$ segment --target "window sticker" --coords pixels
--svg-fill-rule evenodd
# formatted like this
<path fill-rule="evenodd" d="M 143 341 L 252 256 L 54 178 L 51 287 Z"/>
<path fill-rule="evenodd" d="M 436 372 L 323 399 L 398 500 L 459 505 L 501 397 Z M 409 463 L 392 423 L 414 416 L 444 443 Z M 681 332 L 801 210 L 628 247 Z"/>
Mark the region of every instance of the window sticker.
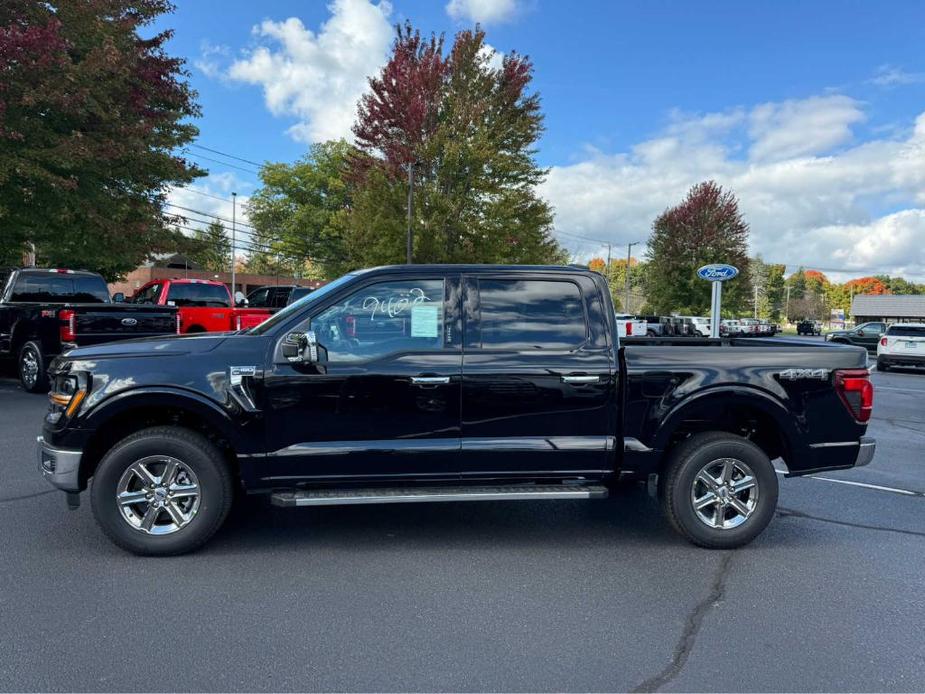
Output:
<path fill-rule="evenodd" d="M 440 306 L 435 304 L 418 304 L 411 307 L 411 337 L 435 338 L 439 336 L 439 314 Z"/>

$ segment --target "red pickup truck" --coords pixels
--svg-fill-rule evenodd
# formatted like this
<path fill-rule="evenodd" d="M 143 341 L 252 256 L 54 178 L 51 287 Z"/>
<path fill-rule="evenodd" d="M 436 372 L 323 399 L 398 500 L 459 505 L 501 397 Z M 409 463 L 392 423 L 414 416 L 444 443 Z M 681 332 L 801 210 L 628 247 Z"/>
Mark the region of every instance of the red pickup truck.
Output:
<path fill-rule="evenodd" d="M 235 307 L 232 297 L 227 287 L 222 283 L 208 280 L 188 279 L 164 279 L 152 281 L 140 287 L 129 301 L 135 304 L 150 304 L 164 306 L 176 306 L 178 310 L 178 333 L 224 332 L 251 328 L 263 322 L 272 312 L 268 309 L 256 308 L 252 309 Z"/>

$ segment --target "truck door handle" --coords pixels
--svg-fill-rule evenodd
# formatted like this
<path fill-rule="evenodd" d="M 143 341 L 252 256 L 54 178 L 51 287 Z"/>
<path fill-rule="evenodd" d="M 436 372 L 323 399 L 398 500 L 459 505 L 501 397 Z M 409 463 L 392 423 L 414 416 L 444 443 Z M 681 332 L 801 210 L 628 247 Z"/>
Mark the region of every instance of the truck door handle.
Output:
<path fill-rule="evenodd" d="M 561 378 L 562 382 L 572 384 L 582 384 L 599 383 L 601 378 L 597 375 L 562 375 Z"/>
<path fill-rule="evenodd" d="M 415 385 L 425 386 L 444 385 L 450 384 L 450 376 L 413 376 L 411 379 L 411 383 Z"/>

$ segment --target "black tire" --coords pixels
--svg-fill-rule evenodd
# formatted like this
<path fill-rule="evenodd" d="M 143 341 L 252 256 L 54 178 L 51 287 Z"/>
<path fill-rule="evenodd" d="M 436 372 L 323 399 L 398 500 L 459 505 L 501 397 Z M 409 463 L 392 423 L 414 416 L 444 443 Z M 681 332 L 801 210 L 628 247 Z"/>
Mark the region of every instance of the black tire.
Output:
<path fill-rule="evenodd" d="M 142 555 L 177 555 L 195 550 L 209 540 L 224 522 L 231 507 L 234 495 L 232 475 L 219 450 L 203 436 L 196 432 L 179 427 L 161 426 L 143 430 L 128 437 L 117 444 L 105 455 L 95 472 L 91 489 L 91 505 L 94 516 L 102 529 L 113 542 L 127 551 Z M 199 507 L 187 524 L 168 534 L 154 535 L 132 526 L 123 516 L 116 499 L 117 488 L 121 478 L 134 463 L 150 456 L 169 456 L 181 462 L 194 473 L 199 483 Z"/>
<path fill-rule="evenodd" d="M 33 393 L 47 392 L 48 388 L 47 376 L 44 356 L 40 344 L 35 341 L 27 341 L 21 347 L 17 363 L 20 382 L 24 390 Z"/>
<path fill-rule="evenodd" d="M 877 371 L 881 372 L 885 372 L 889 371 L 890 367 L 886 362 L 879 358 L 876 365 Z"/>
<path fill-rule="evenodd" d="M 748 544 L 765 529 L 773 517 L 778 500 L 778 480 L 774 468 L 766 454 L 753 443 L 741 437 L 724 432 L 707 432 L 694 435 L 679 444 L 670 454 L 665 468 L 659 479 L 659 496 L 663 510 L 673 527 L 693 544 L 712 549 L 731 549 Z M 722 528 L 710 526 L 698 516 L 693 504 L 692 493 L 697 475 L 716 461 L 725 458 L 730 458 L 745 464 L 750 469 L 757 484 L 757 493 L 752 511 L 738 527 Z M 751 495 L 751 491 L 742 493 Z"/>

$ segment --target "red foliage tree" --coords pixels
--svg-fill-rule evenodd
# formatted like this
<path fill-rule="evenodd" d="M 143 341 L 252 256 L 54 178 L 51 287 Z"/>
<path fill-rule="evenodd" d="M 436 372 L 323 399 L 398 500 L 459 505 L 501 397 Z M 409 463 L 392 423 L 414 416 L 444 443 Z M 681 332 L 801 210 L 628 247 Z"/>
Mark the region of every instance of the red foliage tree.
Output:
<path fill-rule="evenodd" d="M 887 286 L 882 281 L 875 277 L 864 277 L 846 281 L 845 286 L 854 294 L 870 294 L 877 295 L 890 294 L 891 292 Z"/>

